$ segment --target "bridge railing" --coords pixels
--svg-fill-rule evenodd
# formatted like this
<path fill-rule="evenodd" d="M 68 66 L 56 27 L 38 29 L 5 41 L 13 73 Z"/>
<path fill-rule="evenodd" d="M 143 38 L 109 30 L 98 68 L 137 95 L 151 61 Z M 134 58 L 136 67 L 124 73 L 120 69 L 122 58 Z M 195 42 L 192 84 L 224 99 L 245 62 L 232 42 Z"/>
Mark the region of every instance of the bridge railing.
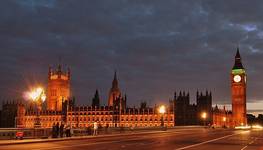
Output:
<path fill-rule="evenodd" d="M 0 131 L 0 139 L 16 139 L 16 135 L 18 132 L 22 132 L 23 134 L 23 138 L 31 139 L 34 138 L 48 138 L 51 134 L 51 129 L 49 128 L 34 128 L 36 129 L 30 128 L 23 129 L 17 128 L 1 128 Z"/>
<path fill-rule="evenodd" d="M 0 140 L 3 139 L 16 139 L 16 133 L 18 132 L 22 132 L 23 134 L 23 139 L 45 138 L 51 138 L 52 136 L 52 129 L 50 128 L 0 128 Z M 166 128 L 168 127 L 163 127 L 157 126 L 159 127 L 135 127 L 131 128 L 127 127 L 111 127 L 105 128 L 107 127 L 102 127 L 98 129 L 98 134 L 101 135 L 111 134 L 126 133 L 142 132 L 153 131 L 161 131 L 169 129 L 178 128 L 176 129 L 187 128 L 199 128 L 199 126 L 183 127 L 172 127 Z M 89 127 L 85 128 L 73 128 L 71 133 L 73 133 L 72 136 L 88 136 L 93 134 L 93 128 Z M 64 132 L 65 134 L 65 129 Z"/>

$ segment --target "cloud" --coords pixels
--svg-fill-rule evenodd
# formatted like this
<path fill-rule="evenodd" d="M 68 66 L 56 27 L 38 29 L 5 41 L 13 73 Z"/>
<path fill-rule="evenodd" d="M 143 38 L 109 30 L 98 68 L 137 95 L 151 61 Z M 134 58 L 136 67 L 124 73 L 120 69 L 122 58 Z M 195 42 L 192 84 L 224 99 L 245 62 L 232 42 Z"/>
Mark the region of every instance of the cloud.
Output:
<path fill-rule="evenodd" d="M 29 0 L 23 1 L 12 0 L 1 2 L 0 9 L 0 72 L 2 76 L 0 80 L 0 93 L 4 98 L 19 97 L 22 92 L 27 89 L 26 84 L 33 84 L 30 79 L 34 78 L 35 82 L 46 84 L 48 65 L 56 65 L 61 57 L 63 64 L 72 67 L 72 84 L 73 92 L 80 104 L 89 104 L 96 88 L 98 88 L 104 103 L 106 102 L 114 70 L 117 69 L 121 88 L 128 96 L 128 105 L 137 105 L 142 100 L 148 100 L 151 104 L 164 102 L 173 97 L 174 90 L 190 90 L 192 102 L 194 99 L 195 91 L 208 89 L 213 92 L 213 102 L 219 104 L 230 103 L 230 70 L 233 64 L 236 48 L 239 44 L 244 65 L 247 69 L 248 79 L 248 103 L 256 99 L 262 99 L 263 77 L 261 76 L 262 72 L 259 68 L 263 67 L 261 61 L 262 55 L 262 12 L 262 1 L 258 0 L 253 2 L 241 1 L 201 1 L 197 0 L 183 1 L 168 0 L 164 2 L 158 0 L 148 1 L 130 1 L 126 0 L 116 1 L 103 0 L 93 1 L 81 0 L 73 1 L 67 0 L 37 1 Z"/>

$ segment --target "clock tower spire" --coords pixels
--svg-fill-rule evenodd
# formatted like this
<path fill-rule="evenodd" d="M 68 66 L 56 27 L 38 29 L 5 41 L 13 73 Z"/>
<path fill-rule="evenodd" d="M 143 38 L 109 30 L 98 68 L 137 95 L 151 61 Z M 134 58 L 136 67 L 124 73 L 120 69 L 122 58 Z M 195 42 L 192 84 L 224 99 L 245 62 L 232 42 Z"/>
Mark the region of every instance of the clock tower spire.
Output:
<path fill-rule="evenodd" d="M 245 125 L 247 124 L 246 111 L 246 73 L 241 61 L 241 57 L 239 52 L 239 48 L 237 48 L 237 50 L 235 58 L 235 62 L 231 72 L 231 87 L 232 103 L 233 121 L 233 125 L 236 126 Z"/>
<path fill-rule="evenodd" d="M 241 57 L 239 51 L 239 47 L 237 47 L 237 53 L 236 51 L 235 61 L 234 65 L 232 69 L 244 69 L 244 68 L 241 61 Z"/>
<path fill-rule="evenodd" d="M 114 102 L 116 99 L 117 98 L 120 96 L 121 96 L 121 92 L 118 85 L 117 73 L 115 70 L 114 77 L 114 78 L 112 82 L 112 86 L 109 93 L 108 104 L 108 106 L 113 106 Z"/>

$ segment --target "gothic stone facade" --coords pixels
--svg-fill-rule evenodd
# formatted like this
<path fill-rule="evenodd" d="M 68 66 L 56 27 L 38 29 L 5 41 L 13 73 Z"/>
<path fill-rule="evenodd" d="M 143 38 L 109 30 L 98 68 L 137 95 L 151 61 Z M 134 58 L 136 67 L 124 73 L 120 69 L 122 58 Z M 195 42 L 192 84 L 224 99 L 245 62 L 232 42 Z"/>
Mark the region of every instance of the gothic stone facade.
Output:
<path fill-rule="evenodd" d="M 163 120 L 165 126 L 169 127 L 174 126 L 174 114 L 172 110 L 168 107 L 166 111 L 163 115 L 158 112 L 158 107 L 156 106 L 153 108 L 128 108 L 126 105 L 127 97 L 122 95 L 120 90 L 118 86 L 118 82 L 116 72 L 115 73 L 111 88 L 109 93 L 108 106 L 100 106 L 99 95 L 97 89 L 93 99 L 92 100 L 92 106 L 75 106 L 74 100 L 70 100 L 69 96 L 70 90 L 70 72 L 64 74 L 60 65 L 57 70 L 58 71 L 53 71 L 49 68 L 47 109 L 38 112 L 33 110 L 27 109 L 24 107 L 19 108 L 18 113 L 16 120 L 17 127 L 26 128 L 33 128 L 37 119 L 39 119 L 41 123 L 40 127 L 45 128 L 50 128 L 55 123 L 68 123 L 75 127 L 91 127 L 96 120 L 100 126 L 105 127 L 107 126 L 112 127 L 139 127 L 160 126 Z"/>
<path fill-rule="evenodd" d="M 203 119 L 201 118 L 201 114 L 204 112 L 207 113 L 207 117 L 205 121 L 207 125 L 212 123 L 212 96 L 211 92 L 206 91 L 204 95 L 202 92 L 197 91 L 196 96 L 196 104 L 190 104 L 190 95 L 184 91 L 182 93 L 181 90 L 177 96 L 177 94 L 175 91 L 173 103 L 174 103 L 174 112 L 175 116 L 174 121 L 175 119 L 175 125 L 203 125 Z"/>
<path fill-rule="evenodd" d="M 108 106 L 101 106 L 97 90 L 92 102 L 92 106 L 85 106 L 77 107 L 74 105 L 68 103 L 72 101 L 67 101 L 70 96 L 70 70 L 66 73 L 61 70 L 61 66 L 60 65 L 56 71 L 49 70 L 48 88 L 47 109 L 37 113 L 35 111 L 24 109 L 26 108 L 20 106 L 17 114 L 11 115 L 13 116 L 17 115 L 16 123 L 18 127 L 34 127 L 34 123 L 37 117 L 39 117 L 41 121 L 41 127 L 51 127 L 53 123 L 62 122 L 70 123 L 76 127 L 83 127 L 92 126 L 93 121 L 98 121 L 101 126 L 109 126 L 113 127 L 118 126 L 123 126 L 127 127 L 132 126 L 157 126 L 161 125 L 162 116 L 164 119 L 164 124 L 167 126 L 181 125 L 202 124 L 201 113 L 204 112 L 208 113 L 206 124 L 211 124 L 215 126 L 223 126 L 232 127 L 247 124 L 246 111 L 246 73 L 241 61 L 239 50 L 237 50 L 234 66 L 231 71 L 231 81 L 232 103 L 232 112 L 223 109 L 219 109 L 216 107 L 212 109 L 212 94 L 207 92 L 205 94 L 197 92 L 196 101 L 197 99 L 197 104 L 190 104 L 189 99 L 189 94 L 184 92 L 174 96 L 174 100 L 170 102 L 170 107 L 168 107 L 164 116 L 158 113 L 157 107 L 151 108 L 128 108 L 126 105 L 127 98 L 125 94 L 123 96 L 118 86 L 118 82 L 116 72 L 115 73 L 111 88 L 109 93 Z M 4 114 L 6 114 L 5 110 L 1 112 L 2 120 Z"/>
<path fill-rule="evenodd" d="M 224 126 L 231 127 L 247 125 L 246 108 L 246 73 L 241 61 L 241 57 L 239 52 L 239 48 L 237 48 L 237 50 L 235 58 L 235 62 L 233 67 L 231 71 L 231 79 L 230 81 L 231 85 L 232 105 L 232 112 L 224 109 L 219 109 L 216 107 L 213 112 L 213 124 L 216 126 Z"/>
<path fill-rule="evenodd" d="M 174 126 L 174 117 L 173 112 L 167 109 L 165 114 L 163 116 L 159 113 L 157 108 L 149 108 L 145 109 L 135 108 L 128 108 L 121 111 L 117 111 L 112 108 L 114 107 L 102 106 L 99 108 L 88 106 L 83 106 L 79 107 L 71 107 L 65 115 L 62 111 L 41 111 L 39 117 L 41 121 L 41 128 L 50 128 L 53 124 L 58 122 L 69 123 L 74 127 L 91 127 L 96 120 L 100 126 L 104 127 L 108 126 L 109 127 L 147 127 L 160 126 L 163 118 L 164 125 L 169 127 Z M 35 121 L 37 118 L 37 112 L 33 111 L 28 111 L 23 114 L 17 117 L 17 127 L 26 128 L 34 128 Z"/>

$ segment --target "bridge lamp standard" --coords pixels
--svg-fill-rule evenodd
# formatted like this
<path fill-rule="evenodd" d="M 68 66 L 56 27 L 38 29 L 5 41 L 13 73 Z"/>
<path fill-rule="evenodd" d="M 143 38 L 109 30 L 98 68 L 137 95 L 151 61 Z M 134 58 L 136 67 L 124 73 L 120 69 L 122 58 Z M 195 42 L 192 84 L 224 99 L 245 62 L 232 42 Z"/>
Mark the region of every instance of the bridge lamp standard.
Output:
<path fill-rule="evenodd" d="M 37 113 L 37 116 L 35 120 L 35 127 L 40 127 L 41 125 L 40 118 L 39 114 L 42 109 L 41 106 L 42 108 L 42 103 L 46 100 L 46 96 L 43 88 L 42 87 L 38 87 L 36 88 L 35 88 L 28 92 L 28 97 L 32 102 L 35 106 L 36 104 L 37 110 L 36 109 Z"/>
<path fill-rule="evenodd" d="M 205 127 L 207 117 L 207 113 L 205 112 L 204 111 L 201 115 L 201 118 L 203 119 L 203 123 Z"/>
<path fill-rule="evenodd" d="M 164 127 L 164 114 L 166 111 L 166 107 L 163 105 L 162 104 L 159 108 L 159 110 L 158 110 L 161 115 L 161 127 Z"/>
<path fill-rule="evenodd" d="M 226 125 L 226 117 L 223 117 L 224 127 L 225 129 Z"/>

